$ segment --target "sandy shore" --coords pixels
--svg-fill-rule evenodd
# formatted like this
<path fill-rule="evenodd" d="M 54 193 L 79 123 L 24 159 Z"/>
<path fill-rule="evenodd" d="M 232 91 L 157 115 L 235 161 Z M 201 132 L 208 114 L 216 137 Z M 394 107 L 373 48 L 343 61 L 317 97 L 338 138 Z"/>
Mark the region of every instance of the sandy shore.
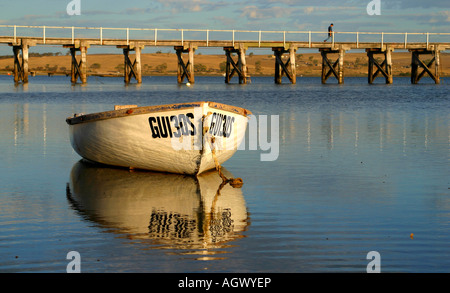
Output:
<path fill-rule="evenodd" d="M 177 75 L 177 57 L 175 53 L 154 53 L 152 54 L 142 54 L 142 71 L 143 75 Z M 124 59 L 122 54 L 92 54 L 87 56 L 88 70 L 88 75 L 102 75 L 121 76 L 123 73 L 123 67 Z M 70 73 L 71 63 L 71 56 L 44 56 L 42 57 L 30 57 L 29 62 L 29 71 L 37 75 L 46 75 L 50 73 L 59 74 L 66 74 Z M 224 65 L 226 61 L 226 55 L 211 55 L 195 54 L 195 75 L 222 75 L 224 72 Z M 250 54 L 246 56 L 249 75 L 254 76 L 273 76 L 275 64 L 274 56 L 269 54 L 263 55 Z M 320 76 L 321 72 L 321 56 L 317 53 L 308 53 L 306 54 L 297 54 L 297 76 Z M 344 61 L 344 72 L 345 76 L 367 76 L 367 65 L 368 59 L 366 53 L 346 53 Z M 393 65 L 393 72 L 394 76 L 409 76 L 410 72 L 411 54 L 406 52 L 394 52 L 392 57 Z M 441 77 L 450 76 L 450 53 L 441 53 Z M 14 66 L 13 58 L 0 59 L 0 74 L 10 74 Z M 331 59 L 338 58 L 333 56 L 331 54 Z"/>

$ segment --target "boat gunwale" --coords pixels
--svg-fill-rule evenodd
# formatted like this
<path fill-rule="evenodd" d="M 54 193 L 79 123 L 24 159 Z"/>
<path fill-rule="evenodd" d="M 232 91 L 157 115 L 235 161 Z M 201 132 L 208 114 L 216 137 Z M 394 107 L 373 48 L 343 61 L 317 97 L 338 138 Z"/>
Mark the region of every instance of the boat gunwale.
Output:
<path fill-rule="evenodd" d="M 241 115 L 246 117 L 252 114 L 250 111 L 243 108 L 214 102 L 206 101 L 201 102 L 183 103 L 168 104 L 164 105 L 147 106 L 139 107 L 133 107 L 121 109 L 88 114 L 81 115 L 73 117 L 68 117 L 66 120 L 67 124 L 72 125 L 97 121 L 109 119 L 125 117 L 135 115 L 139 115 L 143 114 L 170 111 L 174 111 L 187 108 L 198 107 L 202 107 L 206 103 L 209 107 L 214 108 Z"/>

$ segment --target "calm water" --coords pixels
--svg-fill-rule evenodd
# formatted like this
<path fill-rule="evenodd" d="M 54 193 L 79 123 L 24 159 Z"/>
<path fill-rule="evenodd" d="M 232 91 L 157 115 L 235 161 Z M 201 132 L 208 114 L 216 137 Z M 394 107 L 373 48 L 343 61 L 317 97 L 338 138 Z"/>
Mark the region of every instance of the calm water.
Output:
<path fill-rule="evenodd" d="M 299 78 L 297 85 L 275 85 L 272 78 L 253 78 L 251 85 L 223 84 L 223 78 L 197 77 L 194 87 L 178 86 L 175 77 L 145 77 L 142 85 L 124 86 L 122 79 L 90 77 L 86 86 L 71 86 L 67 77 L 32 77 L 29 85 L 14 87 L 11 77 L 1 76 L 0 84 L 0 272 L 66 272 L 68 251 L 81 253 L 81 272 L 366 272 L 368 251 L 378 251 L 381 257 L 381 272 L 450 272 L 450 79 L 443 79 L 440 85 L 429 84 L 425 79 L 418 85 L 411 85 L 408 78 L 395 78 L 393 85 L 367 84 L 366 78 L 346 78 L 345 85 L 330 84 L 322 85 L 319 78 Z M 227 186 L 220 190 L 215 172 L 196 178 L 146 172 L 133 172 L 87 164 L 71 148 L 65 118 L 79 112 L 87 113 L 109 110 L 116 104 L 152 105 L 201 100 L 210 100 L 248 108 L 259 118 L 263 115 L 279 115 L 279 155 L 276 161 L 260 161 L 263 150 L 239 150 L 224 166 L 229 173 L 244 180 L 243 188 L 237 190 Z"/>

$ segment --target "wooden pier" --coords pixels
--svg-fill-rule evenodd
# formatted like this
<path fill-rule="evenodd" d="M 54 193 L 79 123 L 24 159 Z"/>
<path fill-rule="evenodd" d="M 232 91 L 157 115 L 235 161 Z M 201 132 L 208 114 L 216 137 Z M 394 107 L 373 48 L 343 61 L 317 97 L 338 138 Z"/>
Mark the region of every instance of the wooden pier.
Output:
<path fill-rule="evenodd" d="M 419 34 L 427 37 L 423 42 L 408 42 L 406 38 L 414 34 L 400 33 L 390 33 L 399 36 L 405 41 L 385 42 L 384 37 L 388 33 L 381 33 L 381 40 L 360 42 L 361 37 L 365 34 L 373 35 L 378 33 L 338 33 L 343 34 L 356 34 L 355 41 L 336 42 L 337 33 L 333 33 L 332 42 L 313 41 L 312 34 L 323 35 L 327 32 L 269 32 L 283 34 L 283 40 L 262 40 L 262 32 L 243 32 L 250 33 L 258 33 L 258 40 L 236 40 L 235 35 L 236 31 L 232 31 L 232 38 L 228 40 L 213 40 L 209 37 L 212 31 L 207 29 L 205 38 L 186 40 L 183 33 L 189 30 L 172 30 L 181 33 L 181 38 L 173 40 L 157 38 L 159 30 L 155 29 L 140 29 L 154 31 L 153 39 L 129 38 L 130 29 L 116 29 L 126 31 L 126 38 L 103 38 L 103 32 L 107 28 L 77 28 L 77 30 L 86 29 L 98 29 L 100 33 L 98 38 L 77 37 L 74 32 L 75 28 L 71 28 L 72 32 L 71 37 L 64 38 L 48 37 L 48 29 L 71 29 L 66 27 L 31 27 L 43 29 L 43 36 L 18 36 L 17 31 L 17 26 L 0 25 L 0 27 L 14 27 L 14 34 L 10 36 L 0 36 L 0 43 L 7 44 L 13 48 L 14 58 L 14 82 L 19 83 L 27 83 L 29 72 L 29 47 L 36 46 L 57 45 L 70 49 L 71 67 L 71 83 L 87 83 L 88 75 L 86 57 L 89 48 L 93 46 L 113 46 L 123 50 L 124 60 L 124 82 L 128 85 L 133 79 L 138 83 L 142 83 L 141 54 L 146 47 L 174 47 L 178 61 L 178 83 L 183 83 L 185 79 L 190 83 L 195 83 L 194 67 L 195 50 L 199 48 L 223 48 L 226 58 L 225 82 L 230 83 L 234 75 L 238 75 L 239 84 L 248 84 L 249 73 L 246 63 L 246 51 L 250 48 L 267 48 L 273 51 L 275 61 L 274 65 L 275 71 L 274 82 L 278 84 L 282 83 L 282 78 L 284 74 L 292 84 L 296 84 L 297 73 L 295 55 L 301 50 L 318 50 L 322 58 L 322 83 L 326 83 L 329 78 L 333 76 L 339 84 L 344 83 L 344 65 L 345 53 L 352 50 L 365 50 L 368 58 L 368 83 L 373 83 L 376 77 L 382 75 L 385 79 L 387 85 L 393 83 L 392 69 L 394 65 L 391 58 L 393 50 L 403 50 L 411 52 L 411 83 L 416 84 L 426 75 L 433 79 L 436 84 L 440 84 L 440 52 L 450 49 L 450 33 Z M 292 35 L 307 34 L 309 39 L 300 41 L 286 39 L 286 33 Z M 430 35 L 445 38 L 444 42 L 430 42 Z M 431 55 L 432 59 L 426 63 L 421 59 L 421 55 Z M 384 58 L 380 63 L 374 55 Z M 187 61 L 183 57 L 183 53 L 187 53 Z M 232 57 L 237 53 L 237 61 Z M 193 30 L 204 33 L 205 30 Z M 283 61 L 283 57 L 287 57 L 287 62 Z M 132 56 L 134 51 L 134 61 Z"/>

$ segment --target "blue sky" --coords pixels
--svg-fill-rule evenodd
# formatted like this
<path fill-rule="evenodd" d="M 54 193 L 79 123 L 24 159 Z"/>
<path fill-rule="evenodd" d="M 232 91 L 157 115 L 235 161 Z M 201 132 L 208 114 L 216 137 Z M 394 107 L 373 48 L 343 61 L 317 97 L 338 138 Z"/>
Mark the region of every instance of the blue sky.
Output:
<path fill-rule="evenodd" d="M 69 16 L 66 12 L 66 7 L 70 0 L 17 0 L 13 1 L 1 0 L 0 9 L 0 24 L 74 26 L 131 27 L 168 28 L 232 29 L 267 30 L 324 30 L 330 22 L 334 22 L 336 30 L 345 31 L 435 32 L 448 32 L 450 25 L 450 5 L 448 0 L 431 1 L 415 0 L 381 0 L 381 15 L 368 16 L 366 9 L 369 0 L 343 0 L 339 1 L 323 0 L 317 1 L 299 0 L 264 0 L 260 1 L 218 0 L 119 0 L 81 0 L 81 16 Z"/>
<path fill-rule="evenodd" d="M 434 32 L 450 32 L 450 5 L 448 0 L 429 1 L 417 0 L 380 0 L 381 8 L 381 15 L 368 16 L 366 8 L 371 0 L 343 0 L 339 1 L 323 0 L 260 0 L 256 1 L 226 0 L 81 0 L 81 15 L 68 16 L 66 9 L 71 0 L 18 0 L 12 1 L 0 0 L 0 24 L 14 25 L 120 27 L 149 28 L 229 30 L 257 30 L 325 31 L 330 23 L 334 22 L 334 31 L 339 32 Z"/>

